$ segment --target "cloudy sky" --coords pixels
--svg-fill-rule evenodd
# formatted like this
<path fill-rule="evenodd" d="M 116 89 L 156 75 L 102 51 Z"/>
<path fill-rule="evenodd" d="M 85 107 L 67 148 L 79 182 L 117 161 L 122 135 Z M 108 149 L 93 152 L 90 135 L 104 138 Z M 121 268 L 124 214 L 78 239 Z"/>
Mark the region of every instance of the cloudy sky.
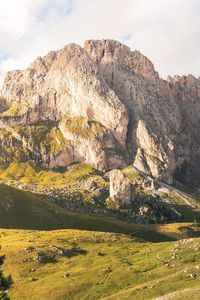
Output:
<path fill-rule="evenodd" d="M 38 56 L 45 55 L 48 51 L 59 49 L 68 43 L 75 42 L 82 45 L 86 39 L 98 39 L 107 38 L 116 39 L 130 46 L 133 50 L 136 49 L 140 51 L 151 59 L 162 77 L 166 77 L 169 74 L 186 74 L 191 73 L 197 76 L 200 75 L 200 0 L 5 0 L 0 1 L 0 81 L 7 70 L 26 68 L 30 62 Z"/>

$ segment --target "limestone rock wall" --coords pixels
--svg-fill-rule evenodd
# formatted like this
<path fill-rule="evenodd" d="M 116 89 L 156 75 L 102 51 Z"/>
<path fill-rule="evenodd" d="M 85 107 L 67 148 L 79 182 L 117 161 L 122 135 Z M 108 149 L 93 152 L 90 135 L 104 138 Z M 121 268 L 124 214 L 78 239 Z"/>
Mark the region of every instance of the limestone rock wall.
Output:
<path fill-rule="evenodd" d="M 27 108 L 26 112 L 20 115 L 10 115 L 3 110 L 0 114 L 0 128 L 6 128 L 12 125 L 31 124 L 44 120 L 53 120 L 59 123 L 63 137 L 70 140 L 70 151 L 66 150 L 59 157 L 49 162 L 49 168 L 84 160 L 100 170 L 105 170 L 119 167 L 131 163 L 141 170 L 154 177 L 169 183 L 173 180 L 174 174 L 180 176 L 184 174 L 187 181 L 191 179 L 193 173 L 197 179 L 200 169 L 198 162 L 200 162 L 200 129 L 199 125 L 200 117 L 200 79 L 191 75 L 170 77 L 166 80 L 161 79 L 150 60 L 138 51 L 134 51 L 117 41 L 109 40 L 87 40 L 83 48 L 75 44 L 70 44 L 58 51 L 52 51 L 43 58 L 39 57 L 25 71 L 18 71 L 8 72 L 0 92 L 1 106 L 5 108 L 17 103 Z M 73 134 L 62 126 L 62 119 L 65 115 L 82 117 L 86 120 L 97 122 L 107 129 L 107 134 L 89 139 L 78 134 Z"/>

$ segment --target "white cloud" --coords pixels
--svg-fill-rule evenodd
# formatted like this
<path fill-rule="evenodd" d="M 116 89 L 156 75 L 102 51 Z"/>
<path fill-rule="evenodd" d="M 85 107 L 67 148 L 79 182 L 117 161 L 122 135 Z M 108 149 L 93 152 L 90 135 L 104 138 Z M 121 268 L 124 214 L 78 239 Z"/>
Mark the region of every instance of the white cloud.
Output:
<path fill-rule="evenodd" d="M 7 0 L 5 1 L 1 1 L 0 6 L 0 32 L 8 34 L 11 37 L 19 38 L 25 35 L 30 28 L 34 21 L 37 8 L 42 4 L 42 0 L 23 0 L 15 1 L 11 0 Z"/>
<path fill-rule="evenodd" d="M 22 68 L 26 67 L 31 61 L 39 55 L 43 55 L 50 50 L 59 48 L 70 42 L 75 42 L 83 44 L 84 40 L 89 39 L 114 38 L 128 44 L 133 49 L 138 49 L 151 59 L 162 76 L 176 73 L 183 74 L 192 73 L 197 76 L 200 75 L 200 59 L 199 54 L 200 42 L 199 38 L 200 30 L 200 5 L 199 0 L 81 0 L 7 0 L 0 2 L 0 73 L 5 73 L 8 69 Z"/>

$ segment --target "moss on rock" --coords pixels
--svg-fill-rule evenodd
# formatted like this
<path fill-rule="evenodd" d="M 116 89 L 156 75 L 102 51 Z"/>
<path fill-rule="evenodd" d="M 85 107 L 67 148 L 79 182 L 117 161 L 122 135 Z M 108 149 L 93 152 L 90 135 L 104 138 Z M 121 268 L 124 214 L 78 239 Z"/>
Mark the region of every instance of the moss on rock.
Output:
<path fill-rule="evenodd" d="M 106 131 L 105 127 L 101 124 L 97 122 L 89 120 L 83 117 L 79 116 L 72 116 L 74 117 L 65 116 L 62 120 L 61 122 L 65 125 L 66 129 L 73 134 L 82 136 L 83 137 L 89 139 L 91 139 L 97 136 L 102 135 Z"/>

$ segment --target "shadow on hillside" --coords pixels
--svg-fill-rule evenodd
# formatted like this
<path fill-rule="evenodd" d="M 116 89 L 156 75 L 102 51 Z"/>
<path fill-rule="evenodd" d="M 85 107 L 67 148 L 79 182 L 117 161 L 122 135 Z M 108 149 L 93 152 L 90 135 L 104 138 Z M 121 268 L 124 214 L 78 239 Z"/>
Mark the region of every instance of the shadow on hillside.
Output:
<path fill-rule="evenodd" d="M 66 214 L 69 214 L 69 217 L 67 216 L 61 220 L 57 220 L 53 222 L 55 224 L 46 223 L 44 219 L 41 225 L 40 221 L 37 224 L 29 222 L 25 224 L 14 224 L 13 220 L 9 219 L 11 220 L 5 224 L 0 218 L 0 228 L 3 229 L 35 230 L 49 231 L 52 230 L 62 230 L 66 229 L 92 231 L 112 233 L 129 235 L 134 241 L 147 242 L 151 242 L 155 243 L 162 242 L 175 241 L 184 238 L 196 237 L 200 237 L 200 227 L 199 223 L 195 224 L 188 225 L 188 223 L 171 224 L 173 229 L 165 231 L 165 224 L 159 224 L 146 226 L 146 225 L 133 224 L 120 221 L 116 219 L 108 217 L 96 215 L 84 215 L 77 213 L 66 211 Z M 34 216 L 30 216 L 30 222 L 33 217 Z"/>
<path fill-rule="evenodd" d="M 183 219 L 184 222 L 195 222 L 200 223 L 200 211 L 196 210 L 199 208 L 195 207 L 192 207 L 188 205 L 174 205 L 175 208 L 184 216 Z"/>
<path fill-rule="evenodd" d="M 114 228 L 112 223 L 105 227 L 103 226 L 98 226 L 95 221 L 89 224 L 66 226 L 60 226 L 56 225 L 54 226 L 50 225 L 38 226 L 30 225 L 26 226 L 14 225 L 11 223 L 10 225 L 6 224 L 2 224 L 0 220 L 0 229 L 29 230 L 40 230 L 42 231 L 61 230 L 69 229 L 74 230 L 80 230 L 87 231 L 112 233 L 129 235 L 133 241 L 148 242 L 156 243 L 163 242 L 175 241 L 181 238 L 172 232 L 170 233 L 158 232 L 156 226 L 142 226 L 138 228 L 139 224 L 128 224 L 128 228 L 124 228 L 126 223 L 123 224 L 122 227 L 119 225 Z"/>
<path fill-rule="evenodd" d="M 41 230 L 75 229 L 80 230 L 106 232 L 125 234 L 130 236 L 135 241 L 136 239 L 142 242 L 160 242 L 171 241 L 187 237 L 194 236 L 194 229 L 176 231 L 177 227 L 175 224 L 170 231 L 166 231 L 164 225 L 155 225 L 149 226 L 127 223 L 114 218 L 103 215 L 92 215 L 68 211 L 44 200 L 44 198 L 38 195 L 9 187 L 4 185 L 0 185 L 0 228 L 5 229 Z M 179 206 L 178 209 L 187 215 L 187 221 L 191 221 L 195 220 L 200 221 L 200 214 L 188 206 Z M 200 228 L 195 230 L 195 236 L 200 236 Z"/>

